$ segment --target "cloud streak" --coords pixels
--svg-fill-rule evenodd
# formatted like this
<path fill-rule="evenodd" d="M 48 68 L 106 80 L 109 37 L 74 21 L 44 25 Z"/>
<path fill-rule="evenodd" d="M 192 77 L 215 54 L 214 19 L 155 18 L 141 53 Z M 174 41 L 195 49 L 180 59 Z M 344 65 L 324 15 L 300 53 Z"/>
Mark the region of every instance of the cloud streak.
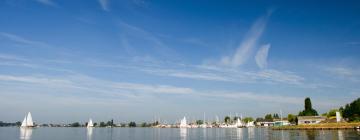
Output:
<path fill-rule="evenodd" d="M 110 11 L 109 4 L 109 0 L 99 0 L 99 3 L 101 7 L 104 11 Z"/>
<path fill-rule="evenodd" d="M 56 6 L 56 2 L 55 4 L 52 0 L 35 0 L 38 2 L 45 5 L 52 6 Z"/>
<path fill-rule="evenodd" d="M 261 46 L 261 47 L 258 51 L 255 57 L 256 64 L 260 67 L 259 68 L 263 69 L 267 67 L 267 62 L 268 52 L 270 48 L 270 44 L 265 45 Z"/>
<path fill-rule="evenodd" d="M 235 53 L 230 56 L 225 56 L 221 59 L 220 64 L 227 66 L 236 67 L 238 67 L 244 64 L 249 58 L 250 57 L 253 50 L 257 43 L 257 42 L 263 33 L 267 24 L 267 22 L 271 14 L 271 12 L 268 13 L 268 14 L 264 16 L 259 18 L 252 26 L 249 31 L 245 36 L 244 40 L 242 42 L 236 50 Z"/>
<path fill-rule="evenodd" d="M 47 47 L 50 46 L 46 43 L 38 41 L 36 41 L 28 39 L 25 38 L 14 34 L 2 32 L 0 32 L 0 37 L 3 38 L 10 40 L 17 43 L 31 46 L 40 47 Z"/>

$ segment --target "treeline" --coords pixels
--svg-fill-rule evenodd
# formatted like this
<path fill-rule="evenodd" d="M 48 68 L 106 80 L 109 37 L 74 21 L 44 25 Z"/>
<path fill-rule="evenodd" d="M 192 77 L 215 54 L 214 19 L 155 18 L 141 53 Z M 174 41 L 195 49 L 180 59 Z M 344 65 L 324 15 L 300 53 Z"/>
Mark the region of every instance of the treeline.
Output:
<path fill-rule="evenodd" d="M 1 121 L 0 122 L 0 127 L 6 127 L 19 126 L 21 125 L 21 122 L 9 123 Z"/>
<path fill-rule="evenodd" d="M 341 112 L 343 117 L 348 121 L 360 121 L 360 98 L 358 98 L 358 99 L 354 101 L 349 104 L 346 104 L 345 107 L 340 107 L 339 111 Z"/>

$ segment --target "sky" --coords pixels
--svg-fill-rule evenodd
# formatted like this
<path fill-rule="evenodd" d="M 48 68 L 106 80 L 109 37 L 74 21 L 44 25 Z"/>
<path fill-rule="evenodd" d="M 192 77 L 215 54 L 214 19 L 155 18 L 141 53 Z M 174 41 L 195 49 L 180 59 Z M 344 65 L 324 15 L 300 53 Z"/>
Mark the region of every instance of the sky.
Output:
<path fill-rule="evenodd" d="M 321 114 L 350 102 L 360 97 L 360 1 L 260 1 L 170 0 L 25 0 L 0 0 L 0 120 L 12 122 L 21 120 L 30 110 L 36 123 L 67 123 L 76 121 L 85 122 L 90 118 L 97 122 L 112 119 L 117 122 L 160 120 L 167 123 L 173 123 L 185 116 L 190 120 L 202 119 L 205 112 L 207 120 L 214 120 L 215 116 L 238 115 L 255 117 L 261 117 L 269 113 L 297 114 L 304 108 L 304 98 L 310 97 L 314 108 Z"/>

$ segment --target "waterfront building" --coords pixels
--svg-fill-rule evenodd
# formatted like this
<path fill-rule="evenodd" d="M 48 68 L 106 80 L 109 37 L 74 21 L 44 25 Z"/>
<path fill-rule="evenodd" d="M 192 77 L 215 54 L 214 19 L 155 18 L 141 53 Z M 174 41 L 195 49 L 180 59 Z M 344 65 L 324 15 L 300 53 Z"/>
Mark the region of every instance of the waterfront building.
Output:
<path fill-rule="evenodd" d="M 316 124 L 326 120 L 326 117 L 322 116 L 298 116 L 298 124 Z"/>

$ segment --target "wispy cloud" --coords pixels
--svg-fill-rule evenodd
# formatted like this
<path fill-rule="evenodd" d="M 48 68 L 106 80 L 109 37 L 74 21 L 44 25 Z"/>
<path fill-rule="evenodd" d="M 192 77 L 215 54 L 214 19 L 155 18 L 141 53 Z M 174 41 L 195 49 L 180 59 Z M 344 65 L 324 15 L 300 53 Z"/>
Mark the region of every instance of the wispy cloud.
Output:
<path fill-rule="evenodd" d="M 248 60 L 251 55 L 253 50 L 256 46 L 257 42 L 263 33 L 267 24 L 267 22 L 271 14 L 271 12 L 268 13 L 268 14 L 260 18 L 254 23 L 245 37 L 238 48 L 236 49 L 235 53 L 229 56 L 224 56 L 219 63 L 226 66 L 237 67 L 243 64 Z"/>
<path fill-rule="evenodd" d="M 45 5 L 52 6 L 56 6 L 56 2 L 55 4 L 52 0 L 35 0 L 38 2 Z"/>
<path fill-rule="evenodd" d="M 177 87 L 169 85 L 152 85 L 135 83 L 121 82 L 115 82 L 107 80 L 104 80 L 88 76 L 86 75 L 76 74 L 74 75 L 64 75 L 60 77 L 55 76 L 39 75 L 22 76 L 6 75 L 0 75 L 0 81 L 5 82 L 19 84 L 30 84 L 30 87 L 36 87 L 40 86 L 45 89 L 60 89 L 65 92 L 74 93 L 74 92 L 81 93 L 87 93 L 91 94 L 98 93 L 102 93 L 105 95 L 96 95 L 98 96 L 113 95 L 113 96 L 117 95 L 130 97 L 134 94 L 142 95 L 155 94 L 189 94 L 194 91 L 190 88 Z"/>
<path fill-rule="evenodd" d="M 98 0 L 101 7 L 104 11 L 110 11 L 109 4 L 109 0 Z"/>
<path fill-rule="evenodd" d="M 329 67 L 325 68 L 325 71 L 329 72 L 335 76 L 338 77 L 347 79 L 353 81 L 360 81 L 360 69 L 347 67 L 343 66 L 332 66 L 334 67 Z"/>
<path fill-rule="evenodd" d="M 150 32 L 140 27 L 126 23 L 122 21 L 119 22 L 120 27 L 122 30 L 122 46 L 123 44 L 126 50 L 131 50 L 132 53 L 136 52 L 137 53 L 142 55 L 146 55 L 149 53 L 154 53 L 152 54 L 154 57 L 154 54 L 160 57 L 161 56 L 174 60 L 179 59 L 179 57 L 177 53 L 173 49 L 166 45 L 162 39 L 153 33 Z M 143 50 L 141 49 L 136 49 L 139 48 L 143 48 Z M 147 51 L 142 51 L 145 50 Z M 140 53 L 142 52 L 143 54 Z"/>
<path fill-rule="evenodd" d="M 217 81 L 233 81 L 227 77 L 222 76 L 214 73 L 199 72 L 191 71 L 184 71 L 172 69 L 155 69 L 149 68 L 147 69 L 143 69 L 142 71 L 153 74 L 163 76 L 168 76 L 180 78 L 193 79 L 200 80 Z"/>
<path fill-rule="evenodd" d="M 134 100 L 138 97 L 144 96 L 144 97 L 148 96 L 152 94 L 163 94 L 174 95 L 172 94 L 186 95 L 190 98 L 197 96 L 213 98 L 221 98 L 225 99 L 236 100 L 240 99 L 267 102 L 287 103 L 292 104 L 299 104 L 302 102 L 302 98 L 282 96 L 278 95 L 270 95 L 247 92 L 214 91 L 200 90 L 196 90 L 191 88 L 183 87 L 179 87 L 167 85 L 154 85 L 133 83 L 123 82 L 116 82 L 105 80 L 95 78 L 84 75 L 67 75 L 59 77 L 40 75 L 36 76 L 32 75 L 28 76 L 0 75 L 0 83 L 5 84 L 14 84 L 22 87 L 23 88 L 27 88 L 28 92 L 35 91 L 43 90 L 47 91 L 47 94 L 56 94 L 48 91 L 62 91 L 62 93 L 74 96 L 73 93 L 77 93 L 82 95 L 83 98 L 87 94 L 98 97 L 107 96 L 111 95 L 111 96 L 116 98 L 116 96 L 121 97 L 121 96 L 130 97 Z"/>
<path fill-rule="evenodd" d="M 270 48 L 270 44 L 265 45 L 261 46 L 261 47 L 258 51 L 255 57 L 256 64 L 262 69 L 266 68 L 267 64 L 267 62 L 268 52 Z"/>
<path fill-rule="evenodd" d="M 17 43 L 31 46 L 40 47 L 47 47 L 50 46 L 46 43 L 38 41 L 36 41 L 25 38 L 24 37 L 9 33 L 1 32 L 0 31 L 0 36 L 1 38 L 5 38 L 12 41 Z"/>
<path fill-rule="evenodd" d="M 202 68 L 204 67 L 198 67 L 196 68 L 191 68 L 186 70 L 170 69 L 162 68 L 164 69 L 154 68 L 142 68 L 142 71 L 161 76 L 167 76 L 181 78 L 200 80 L 213 81 L 229 82 L 236 83 L 257 83 L 270 84 L 279 83 L 289 85 L 300 85 L 304 84 L 305 78 L 302 77 L 291 72 L 284 72 L 272 69 L 268 69 L 259 71 L 246 71 L 234 69 L 222 69 L 218 67 L 208 69 L 208 67 Z"/>
<path fill-rule="evenodd" d="M 205 96 L 216 97 L 226 98 L 234 100 L 250 100 L 258 102 L 270 102 L 277 103 L 296 104 L 302 104 L 303 97 L 293 97 L 285 96 L 270 94 L 260 94 L 249 92 L 216 92 L 218 93 L 213 93 L 207 94 L 209 93 L 203 94 L 201 95 Z"/>
<path fill-rule="evenodd" d="M 22 61 L 28 61 L 28 59 L 18 56 L 14 55 L 4 54 L 0 54 L 0 61 L 2 59 L 7 60 Z"/>

